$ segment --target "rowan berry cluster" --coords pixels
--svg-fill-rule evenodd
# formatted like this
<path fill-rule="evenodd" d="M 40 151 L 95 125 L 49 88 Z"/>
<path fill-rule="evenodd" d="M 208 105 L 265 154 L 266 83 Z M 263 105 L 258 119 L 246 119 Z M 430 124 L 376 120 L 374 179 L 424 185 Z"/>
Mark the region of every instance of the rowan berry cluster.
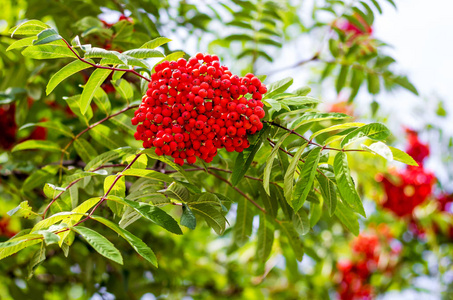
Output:
<path fill-rule="evenodd" d="M 18 130 L 18 127 L 15 120 L 16 104 L 6 105 L 0 106 L 0 125 L 2 129 L 2 133 L 0 136 L 0 149 L 9 150 L 18 142 L 17 134 Z M 47 129 L 43 127 L 37 126 L 30 134 L 28 137 L 19 140 L 19 141 L 32 140 L 45 140 L 47 136 Z M 28 107 L 30 108 L 32 104 L 32 100 L 30 98 L 28 101 Z"/>
<path fill-rule="evenodd" d="M 401 249 L 398 244 L 392 243 L 394 240 L 388 227 L 384 224 L 380 224 L 377 228 L 372 228 L 367 232 L 362 233 L 351 242 L 351 246 L 353 254 L 351 259 L 340 260 L 337 264 L 337 268 L 339 272 L 339 285 L 338 290 L 340 299 L 344 300 L 367 299 L 374 299 L 373 295 L 373 291 L 370 280 L 373 273 L 386 274 L 390 277 L 398 260 Z"/>
<path fill-rule="evenodd" d="M 176 61 L 165 61 L 155 66 L 155 71 L 152 75 L 148 90 L 142 98 L 142 102 L 131 121 L 133 125 L 138 125 L 134 136 L 136 140 L 142 140 L 144 149 L 154 147 L 156 155 L 167 155 L 174 158 L 175 163 L 183 165 L 185 160 L 190 164 L 196 163 L 197 157 L 208 163 L 216 156 L 218 149 L 224 148 L 229 152 L 241 152 L 250 146 L 248 136 L 262 129 L 263 125 L 260 119 L 264 118 L 265 114 L 263 107 L 262 96 L 267 92 L 267 88 L 257 77 L 250 73 L 242 77 L 232 74 L 225 65 L 221 67 L 218 56 L 199 53 L 187 60 L 182 57 Z"/>

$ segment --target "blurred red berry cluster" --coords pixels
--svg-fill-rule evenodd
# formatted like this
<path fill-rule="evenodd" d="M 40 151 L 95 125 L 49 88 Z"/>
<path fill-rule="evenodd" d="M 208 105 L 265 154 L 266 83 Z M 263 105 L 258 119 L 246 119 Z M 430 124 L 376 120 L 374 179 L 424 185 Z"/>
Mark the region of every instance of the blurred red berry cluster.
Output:
<path fill-rule="evenodd" d="M 354 38 L 355 37 L 356 37 L 364 35 L 371 35 L 373 31 L 372 27 L 358 14 L 354 14 L 350 17 L 352 18 L 362 25 L 363 28 L 362 28 L 348 20 L 341 20 L 337 22 L 337 27 L 341 30 L 348 34 L 352 34 Z"/>
<path fill-rule="evenodd" d="M 373 273 L 385 274 L 390 276 L 398 260 L 401 249 L 397 247 L 391 247 L 391 243 L 394 239 L 387 225 L 381 224 L 376 228 L 371 225 L 369 230 L 360 234 L 351 242 L 352 258 L 341 260 L 337 263 L 337 268 L 339 272 L 339 285 L 337 291 L 341 300 L 369 299 L 373 299 L 373 289 L 370 283 L 370 278 Z"/>
<path fill-rule="evenodd" d="M 9 150 L 16 144 L 17 140 L 17 133 L 18 129 L 17 125 L 15 121 L 15 114 L 16 108 L 15 104 L 6 105 L 0 106 L 0 125 L 2 129 L 2 133 L 0 136 L 0 149 Z M 37 126 L 31 133 L 28 137 L 22 140 L 27 140 L 31 139 L 38 140 L 45 140 L 47 136 L 47 132 L 46 128 Z"/>
<path fill-rule="evenodd" d="M 13 237 L 13 236 L 18 233 L 16 232 L 15 231 L 10 229 L 10 218 L 5 216 L 1 217 L 0 218 L 0 237 L 4 237 L 9 238 Z"/>
<path fill-rule="evenodd" d="M 391 171 L 389 176 L 379 176 L 378 179 L 382 184 L 384 188 L 386 196 L 382 206 L 391 211 L 400 217 L 411 216 L 415 207 L 421 204 L 432 195 L 433 187 L 436 180 L 434 174 L 425 169 L 423 163 L 426 158 L 429 154 L 429 149 L 428 145 L 424 144 L 419 140 L 417 132 L 408 129 L 408 145 L 406 152 L 412 156 L 419 166 L 407 166 L 403 171 Z"/>
<path fill-rule="evenodd" d="M 188 60 L 182 58 L 177 61 L 165 61 L 157 65 L 149 83 L 149 88 L 132 120 L 133 126 L 138 124 L 135 139 L 142 140 L 144 148 L 156 147 L 155 151 L 156 155 L 167 155 L 172 156 L 176 164 L 183 165 L 185 160 L 190 164 L 195 163 L 197 157 L 208 163 L 216 156 L 218 149 L 224 148 L 229 152 L 241 152 L 250 146 L 248 135 L 253 134 L 262 129 L 263 125 L 260 119 L 264 118 L 265 114 L 263 107 L 262 96 L 267 92 L 267 88 L 257 77 L 250 73 L 242 77 L 232 74 L 225 65 L 221 67 L 218 56 L 199 53 Z"/>

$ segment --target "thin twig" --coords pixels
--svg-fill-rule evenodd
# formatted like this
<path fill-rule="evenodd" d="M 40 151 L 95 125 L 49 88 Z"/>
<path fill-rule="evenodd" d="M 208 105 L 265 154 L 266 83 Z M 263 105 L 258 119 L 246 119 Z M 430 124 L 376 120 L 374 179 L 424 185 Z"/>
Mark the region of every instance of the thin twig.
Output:
<path fill-rule="evenodd" d="M 135 157 L 123 170 L 122 172 L 118 173 L 113 182 L 107 191 L 102 197 L 95 207 L 93 208 L 87 217 L 81 220 L 74 225 L 72 226 L 76 226 L 91 218 L 91 217 L 98 207 L 104 202 L 111 191 L 115 185 L 118 181 L 123 175 L 122 173 L 130 168 L 136 161 L 140 156 L 142 154 L 140 153 L 135 156 Z"/>
<path fill-rule="evenodd" d="M 49 202 L 49 203 L 42 214 L 42 219 L 45 219 L 47 212 L 55 201 L 66 191 L 82 179 L 83 178 L 80 178 L 73 181 L 66 187 L 64 191 L 62 191 Z M 107 165 L 104 165 L 97 168 L 93 170 L 93 172 L 98 170 L 110 167 L 116 167 L 127 166 L 124 164 L 111 164 Z"/>
<path fill-rule="evenodd" d="M 238 188 L 234 186 L 227 180 L 219 175 L 212 172 L 208 171 L 208 173 L 214 176 L 220 180 L 228 184 L 229 185 L 236 191 L 240 194 L 246 199 L 260 210 L 265 214 L 268 212 L 257 203 L 242 191 Z"/>
<path fill-rule="evenodd" d="M 79 60 L 92 66 L 96 68 L 102 69 L 106 69 L 114 71 L 124 72 L 128 72 L 132 73 L 141 78 L 149 82 L 151 81 L 150 79 L 143 76 L 133 69 L 122 69 L 113 67 L 103 66 L 96 64 L 90 62 L 79 56 L 79 55 L 68 42 L 64 39 L 63 40 L 68 47 L 76 56 Z"/>
<path fill-rule="evenodd" d="M 128 106 L 113 114 L 109 115 L 102 119 L 97 122 L 90 125 L 86 128 L 73 137 L 70 142 L 66 145 L 62 152 L 60 160 L 60 171 L 63 165 L 62 164 L 64 158 L 64 154 L 66 153 L 68 148 L 82 135 L 98 125 L 99 125 L 108 120 L 129 110 L 137 107 L 140 105 L 131 105 L 133 106 Z M 61 173 L 60 172 L 60 177 L 61 177 Z"/>
<path fill-rule="evenodd" d="M 298 133 L 294 130 L 292 130 L 272 121 L 262 121 L 270 125 L 275 126 L 296 135 L 304 140 L 309 144 L 317 146 L 322 148 L 322 150 L 329 150 L 343 152 L 365 152 L 365 150 L 359 149 L 353 149 L 335 148 L 323 146 L 322 145 L 311 140 Z"/>

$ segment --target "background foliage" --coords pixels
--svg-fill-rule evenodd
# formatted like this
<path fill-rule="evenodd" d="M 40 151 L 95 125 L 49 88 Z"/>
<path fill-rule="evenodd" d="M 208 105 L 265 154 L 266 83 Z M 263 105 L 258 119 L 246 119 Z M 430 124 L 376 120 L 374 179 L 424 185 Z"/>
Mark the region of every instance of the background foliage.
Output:
<path fill-rule="evenodd" d="M 141 100 L 143 83 L 135 74 L 117 72 L 99 79 L 103 89 L 92 88 L 93 98 L 86 97 L 94 69 L 75 68 L 60 78 L 53 76 L 76 58 L 55 34 L 64 38 L 88 59 L 110 65 L 134 65 L 138 71 L 145 71 L 164 58 L 171 60 L 200 51 L 214 53 L 239 76 L 249 72 L 270 77 L 265 81 L 269 90 L 265 100 L 268 124 L 251 142 L 257 153 L 249 159 L 249 151 L 239 155 L 222 150 L 213 163 L 184 166 L 185 172 L 165 159 L 159 164 L 153 151 L 145 151 L 128 171 L 133 176 L 122 177 L 109 196 L 108 206 L 95 211 L 98 219 L 88 220 L 59 247 L 65 232 L 56 237 L 52 232 L 64 229 L 65 225 L 38 233 L 37 243 L 11 256 L 15 244 L 2 244 L 2 251 L 0 297 L 6 299 L 85 299 L 96 295 L 104 298 L 139 299 L 145 294 L 178 299 L 188 295 L 194 299 L 313 299 L 367 297 L 407 288 L 420 276 L 436 276 L 447 296 L 452 288 L 447 279 L 451 268 L 451 201 L 441 183 L 435 184 L 434 176 L 422 166 L 430 149 L 411 131 L 406 142 L 401 143 L 421 166 L 415 169 L 393 162 L 387 164 L 383 158 L 412 162 L 404 153 L 372 140 L 350 144 L 348 153 L 317 147 L 329 143 L 332 148 L 342 148 L 362 135 L 391 144 L 397 142 L 383 125 L 387 119 L 379 114 L 379 103 L 372 101 L 370 117 L 353 115 L 353 101 L 358 97 L 372 97 L 387 90 L 402 88 L 417 95 L 417 90 L 404 75 L 393 72 L 396 61 L 386 54 L 386 43 L 373 38 L 372 29 L 375 14 L 382 13 L 382 0 L 346 1 L 316 1 L 310 6 L 303 2 L 245 1 L 192 2 L 180 1 L 8 1 L 2 9 L 1 61 L 1 120 L 4 130 L 1 140 L 1 228 L 4 240 L 35 226 L 44 213 L 47 217 L 79 208 L 78 212 L 86 213 L 110 187 L 115 175 L 131 163 L 141 145 L 133 138 L 132 109 Z M 301 39 L 316 40 L 312 55 L 289 67 L 271 64 L 289 45 Z M 26 20 L 41 20 L 59 32 L 35 37 L 39 31 L 11 36 L 10 29 Z M 307 87 L 291 87 L 292 80 L 284 75 L 290 69 L 308 71 L 313 92 Z M 317 110 L 318 102 L 333 93 L 343 102 Z M 153 39 L 141 56 L 124 60 L 126 50 L 138 48 Z M 294 179 L 307 200 L 294 204 L 291 197 Z M 426 257 L 437 259 L 439 268 L 432 270 Z M 364 207 L 351 188 L 351 183 L 357 185 Z M 67 220 L 72 226 L 84 216 L 76 215 Z M 103 9 L 110 18 L 118 17 L 118 21 L 101 20 Z M 314 189 L 301 189 L 306 181 L 314 183 Z M 115 52 L 86 49 L 87 44 Z M 143 246 L 122 229 L 126 230 L 148 245 Z M 144 168 L 160 171 L 160 175 L 144 172 Z M 280 127 L 277 123 L 295 130 L 295 135 Z M 45 47 L 52 47 L 51 55 L 41 52 Z M 86 229 L 98 231 L 108 242 Z M 153 204 L 138 208 L 137 201 Z M 445 153 L 452 145 L 444 141 Z M 293 155 L 301 157 L 303 164 L 293 159 Z M 162 210 L 143 211 L 151 206 Z M 54 224 L 42 223 L 41 230 Z M 31 46 L 36 39 L 44 44 Z M 57 53 L 62 58 L 49 60 Z M 274 150 L 280 145 L 285 152 Z M 405 207 L 401 213 L 394 207 Z"/>

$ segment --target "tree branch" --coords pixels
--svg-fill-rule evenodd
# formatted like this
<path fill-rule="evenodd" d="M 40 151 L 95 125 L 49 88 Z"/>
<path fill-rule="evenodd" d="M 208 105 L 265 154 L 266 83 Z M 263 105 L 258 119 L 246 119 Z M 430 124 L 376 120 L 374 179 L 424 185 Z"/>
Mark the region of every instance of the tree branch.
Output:
<path fill-rule="evenodd" d="M 79 60 L 92 66 L 96 68 L 102 69 L 106 69 L 114 71 L 127 72 L 128 72 L 132 73 L 141 78 L 149 82 L 151 81 L 150 79 L 143 76 L 133 69 L 122 69 L 113 67 L 103 66 L 96 64 L 90 62 L 81 57 L 65 39 L 62 39 L 67 46 Z"/>

